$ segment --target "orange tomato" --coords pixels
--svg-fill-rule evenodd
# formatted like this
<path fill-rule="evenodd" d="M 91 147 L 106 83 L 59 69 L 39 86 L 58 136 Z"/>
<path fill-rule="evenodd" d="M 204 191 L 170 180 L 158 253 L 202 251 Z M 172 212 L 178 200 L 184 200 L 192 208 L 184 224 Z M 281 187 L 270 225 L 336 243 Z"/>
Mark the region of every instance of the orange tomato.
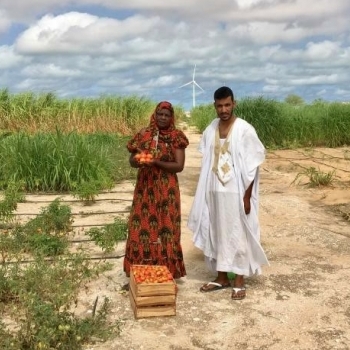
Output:
<path fill-rule="evenodd" d="M 153 158 L 153 155 L 147 151 L 142 151 L 138 153 L 137 153 L 134 157 L 137 162 L 141 164 L 145 164 L 150 163 Z"/>
<path fill-rule="evenodd" d="M 131 268 L 135 278 L 136 283 L 167 283 L 173 281 L 173 277 L 166 266 L 142 265 L 136 265 Z"/>

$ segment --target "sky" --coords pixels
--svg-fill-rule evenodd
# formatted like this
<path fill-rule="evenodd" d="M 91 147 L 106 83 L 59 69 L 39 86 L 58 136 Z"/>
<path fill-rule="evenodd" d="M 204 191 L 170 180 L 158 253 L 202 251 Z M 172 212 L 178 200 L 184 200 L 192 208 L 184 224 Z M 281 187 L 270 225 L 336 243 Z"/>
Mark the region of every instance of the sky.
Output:
<path fill-rule="evenodd" d="M 214 90 L 223 85 L 231 87 L 237 99 L 261 96 L 282 101 L 288 96 L 294 94 L 303 98 L 308 103 L 318 99 L 329 101 L 350 101 L 350 0 L 218 0 L 214 1 L 194 0 L 26 0 L 0 0 L 0 89 L 7 89 L 12 93 L 28 92 L 41 93 L 51 92 L 62 98 L 83 97 L 95 97 L 109 95 L 146 97 L 156 101 L 167 100 L 188 110 L 196 105 L 212 103 Z M 196 86 L 193 95 L 193 75 L 195 81 L 203 90 Z"/>

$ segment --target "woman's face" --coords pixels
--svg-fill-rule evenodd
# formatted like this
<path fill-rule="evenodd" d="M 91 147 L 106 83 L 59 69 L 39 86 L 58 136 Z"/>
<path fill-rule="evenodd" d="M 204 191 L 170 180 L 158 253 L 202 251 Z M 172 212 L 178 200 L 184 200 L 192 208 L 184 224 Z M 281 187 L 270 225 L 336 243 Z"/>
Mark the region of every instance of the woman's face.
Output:
<path fill-rule="evenodd" d="M 159 129 L 168 129 L 171 123 L 172 115 L 170 110 L 163 108 L 165 109 L 159 109 L 156 113 L 155 117 L 157 125 Z"/>

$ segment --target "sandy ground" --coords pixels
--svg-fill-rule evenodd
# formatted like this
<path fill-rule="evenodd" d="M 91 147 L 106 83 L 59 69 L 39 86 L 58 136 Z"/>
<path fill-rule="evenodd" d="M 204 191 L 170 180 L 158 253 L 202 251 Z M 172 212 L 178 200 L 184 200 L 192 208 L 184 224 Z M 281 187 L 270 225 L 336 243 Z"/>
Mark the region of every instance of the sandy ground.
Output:
<path fill-rule="evenodd" d="M 350 349 L 350 220 L 350 149 L 345 147 L 336 149 L 303 149 L 283 151 L 269 150 L 267 158 L 261 169 L 260 198 L 260 217 L 262 236 L 262 243 L 270 262 L 270 266 L 264 266 L 262 275 L 246 279 L 247 297 L 241 301 L 232 301 L 230 289 L 204 294 L 199 292 L 199 286 L 215 277 L 206 270 L 202 254 L 192 245 L 192 235 L 186 226 L 198 176 L 201 158 L 197 150 L 200 135 L 186 130 L 191 143 L 186 152 L 186 168 L 179 176 L 182 196 L 182 243 L 188 275 L 178 281 L 177 316 L 135 319 L 131 309 L 128 295 L 120 291 L 120 287 L 127 281 L 122 270 L 122 258 L 107 260 L 114 265 L 113 270 L 90 284 L 87 290 L 81 292 L 76 312 L 82 314 L 89 313 L 96 298 L 109 297 L 113 304 L 112 318 L 121 322 L 121 335 L 106 343 L 86 346 L 86 350 L 153 350 L 157 349 L 166 350 L 268 349 L 275 350 L 294 349 L 303 350 Z M 82 225 L 93 225 L 113 222 L 117 211 L 128 211 L 131 203 L 133 183 L 124 183 L 117 186 L 112 193 L 100 195 L 94 205 L 87 207 L 78 202 L 70 202 L 75 215 L 76 235 L 83 236 Z M 300 176 L 296 184 L 291 184 L 296 177 L 311 167 L 324 172 L 334 172 L 334 183 L 328 187 L 309 188 L 307 176 Z M 33 213 L 52 200 L 52 196 L 27 196 L 28 202 L 19 206 L 18 213 Z M 111 256 L 123 255 L 124 245 L 122 242 Z M 98 248 L 90 247 L 91 255 L 102 256 Z M 68 196 L 63 196 L 64 200 L 74 200 Z"/>

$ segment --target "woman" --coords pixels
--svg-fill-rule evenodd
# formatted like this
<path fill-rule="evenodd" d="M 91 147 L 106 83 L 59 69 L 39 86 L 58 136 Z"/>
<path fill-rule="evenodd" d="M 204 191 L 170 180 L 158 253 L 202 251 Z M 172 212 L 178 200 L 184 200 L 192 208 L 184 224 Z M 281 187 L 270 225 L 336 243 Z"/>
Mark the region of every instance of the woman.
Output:
<path fill-rule="evenodd" d="M 165 101 L 159 103 L 151 117 L 149 126 L 141 130 L 128 142 L 127 147 L 130 153 L 130 165 L 138 169 L 137 179 L 128 226 L 129 232 L 126 247 L 124 262 L 124 271 L 129 278 L 130 266 L 134 264 L 151 265 L 166 265 L 175 279 L 186 275 L 180 239 L 181 233 L 181 221 L 180 194 L 177 173 L 183 171 L 185 160 L 185 149 L 189 143 L 184 133 L 175 127 L 174 112 L 172 105 Z M 138 155 L 141 151 L 150 153 L 154 156 L 145 164 L 140 164 Z"/>

